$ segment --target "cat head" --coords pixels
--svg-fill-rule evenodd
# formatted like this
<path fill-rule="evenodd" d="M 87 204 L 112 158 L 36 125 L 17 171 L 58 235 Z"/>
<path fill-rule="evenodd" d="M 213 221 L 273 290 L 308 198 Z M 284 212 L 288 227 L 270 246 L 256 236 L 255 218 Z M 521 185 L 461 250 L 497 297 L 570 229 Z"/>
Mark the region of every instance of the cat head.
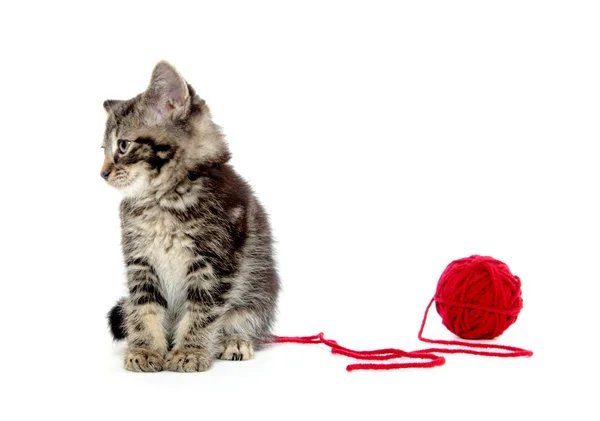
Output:
<path fill-rule="evenodd" d="M 176 185 L 198 166 L 220 164 L 226 162 L 229 158 L 228 148 L 218 126 L 213 123 L 210 114 L 209 108 L 173 66 L 165 61 L 161 61 L 154 67 L 149 85 L 144 92 L 128 100 L 106 100 L 103 105 L 107 113 L 106 127 L 103 141 L 104 161 L 101 170 L 101 175 L 109 184 L 118 189 L 127 197 L 138 197 L 157 190 L 166 184 Z"/>

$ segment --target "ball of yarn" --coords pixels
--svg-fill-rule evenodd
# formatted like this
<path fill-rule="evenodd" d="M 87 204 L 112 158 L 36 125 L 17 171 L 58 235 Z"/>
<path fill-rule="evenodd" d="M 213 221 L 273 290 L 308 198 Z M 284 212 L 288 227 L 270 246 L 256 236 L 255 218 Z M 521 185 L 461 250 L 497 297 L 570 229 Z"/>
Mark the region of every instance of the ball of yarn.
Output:
<path fill-rule="evenodd" d="M 515 322 L 522 307 L 521 284 L 520 278 L 512 274 L 508 266 L 504 263 L 491 257 L 475 255 L 469 257 L 456 260 L 450 263 L 443 272 L 438 282 L 435 298 L 437 312 L 441 316 L 444 326 L 454 334 L 465 339 L 491 339 L 500 335 L 511 325 Z"/>

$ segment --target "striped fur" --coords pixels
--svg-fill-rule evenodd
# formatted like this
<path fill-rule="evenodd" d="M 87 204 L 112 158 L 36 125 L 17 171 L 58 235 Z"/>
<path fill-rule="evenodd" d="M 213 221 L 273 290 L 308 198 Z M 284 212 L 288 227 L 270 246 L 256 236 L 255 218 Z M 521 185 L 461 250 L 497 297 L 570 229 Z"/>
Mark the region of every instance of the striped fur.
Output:
<path fill-rule="evenodd" d="M 106 154 L 101 174 L 109 184 L 121 190 L 124 196 L 120 209 L 123 253 L 127 274 L 128 296 L 118 301 L 109 314 L 109 323 L 115 339 L 127 338 L 128 347 L 125 356 L 125 368 L 134 371 L 202 371 L 208 369 L 213 359 L 245 360 L 251 358 L 258 347 L 270 338 L 275 315 L 279 284 L 274 262 L 270 229 L 267 215 L 248 185 L 228 163 L 230 155 L 220 129 L 212 121 L 208 107 L 170 64 L 162 61 L 155 66 L 149 88 L 143 93 L 127 101 L 110 100 L 103 103 L 108 113 L 103 146 Z"/>

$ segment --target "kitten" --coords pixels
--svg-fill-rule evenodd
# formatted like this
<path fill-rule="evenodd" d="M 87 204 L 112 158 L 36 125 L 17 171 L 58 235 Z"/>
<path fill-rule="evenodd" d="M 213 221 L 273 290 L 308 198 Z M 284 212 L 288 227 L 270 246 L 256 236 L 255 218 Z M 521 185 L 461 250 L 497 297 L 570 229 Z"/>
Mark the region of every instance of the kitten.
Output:
<path fill-rule="evenodd" d="M 107 316 L 114 339 L 126 339 L 128 344 L 124 361 L 126 370 L 151 372 L 164 370 L 191 372 L 207 370 L 215 357 L 227 360 L 246 360 L 252 358 L 255 350 L 270 339 L 279 289 L 279 281 L 274 262 L 270 229 L 266 213 L 249 186 L 228 163 L 230 153 L 219 127 L 213 123 L 207 104 L 169 63 L 162 61 L 155 66 L 146 91 L 129 100 L 106 100 L 107 119 L 103 145 L 105 157 L 100 176 L 123 193 L 120 209 L 123 253 L 126 267 L 128 296 L 120 300 Z"/>

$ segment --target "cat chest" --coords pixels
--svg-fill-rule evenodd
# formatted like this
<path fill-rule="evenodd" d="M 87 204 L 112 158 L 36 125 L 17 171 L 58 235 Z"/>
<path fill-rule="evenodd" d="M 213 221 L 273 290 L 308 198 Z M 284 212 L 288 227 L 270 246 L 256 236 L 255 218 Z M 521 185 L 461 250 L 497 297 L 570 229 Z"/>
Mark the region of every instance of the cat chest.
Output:
<path fill-rule="evenodd" d="M 165 215 L 161 212 L 157 212 L 153 218 L 146 218 L 140 229 L 143 233 L 144 242 L 143 246 L 145 254 L 158 275 L 161 285 L 161 289 L 167 301 L 168 308 L 173 309 L 178 307 L 185 302 L 186 294 L 185 280 L 188 270 L 193 259 L 193 241 L 185 233 L 181 224 L 169 215 Z"/>

